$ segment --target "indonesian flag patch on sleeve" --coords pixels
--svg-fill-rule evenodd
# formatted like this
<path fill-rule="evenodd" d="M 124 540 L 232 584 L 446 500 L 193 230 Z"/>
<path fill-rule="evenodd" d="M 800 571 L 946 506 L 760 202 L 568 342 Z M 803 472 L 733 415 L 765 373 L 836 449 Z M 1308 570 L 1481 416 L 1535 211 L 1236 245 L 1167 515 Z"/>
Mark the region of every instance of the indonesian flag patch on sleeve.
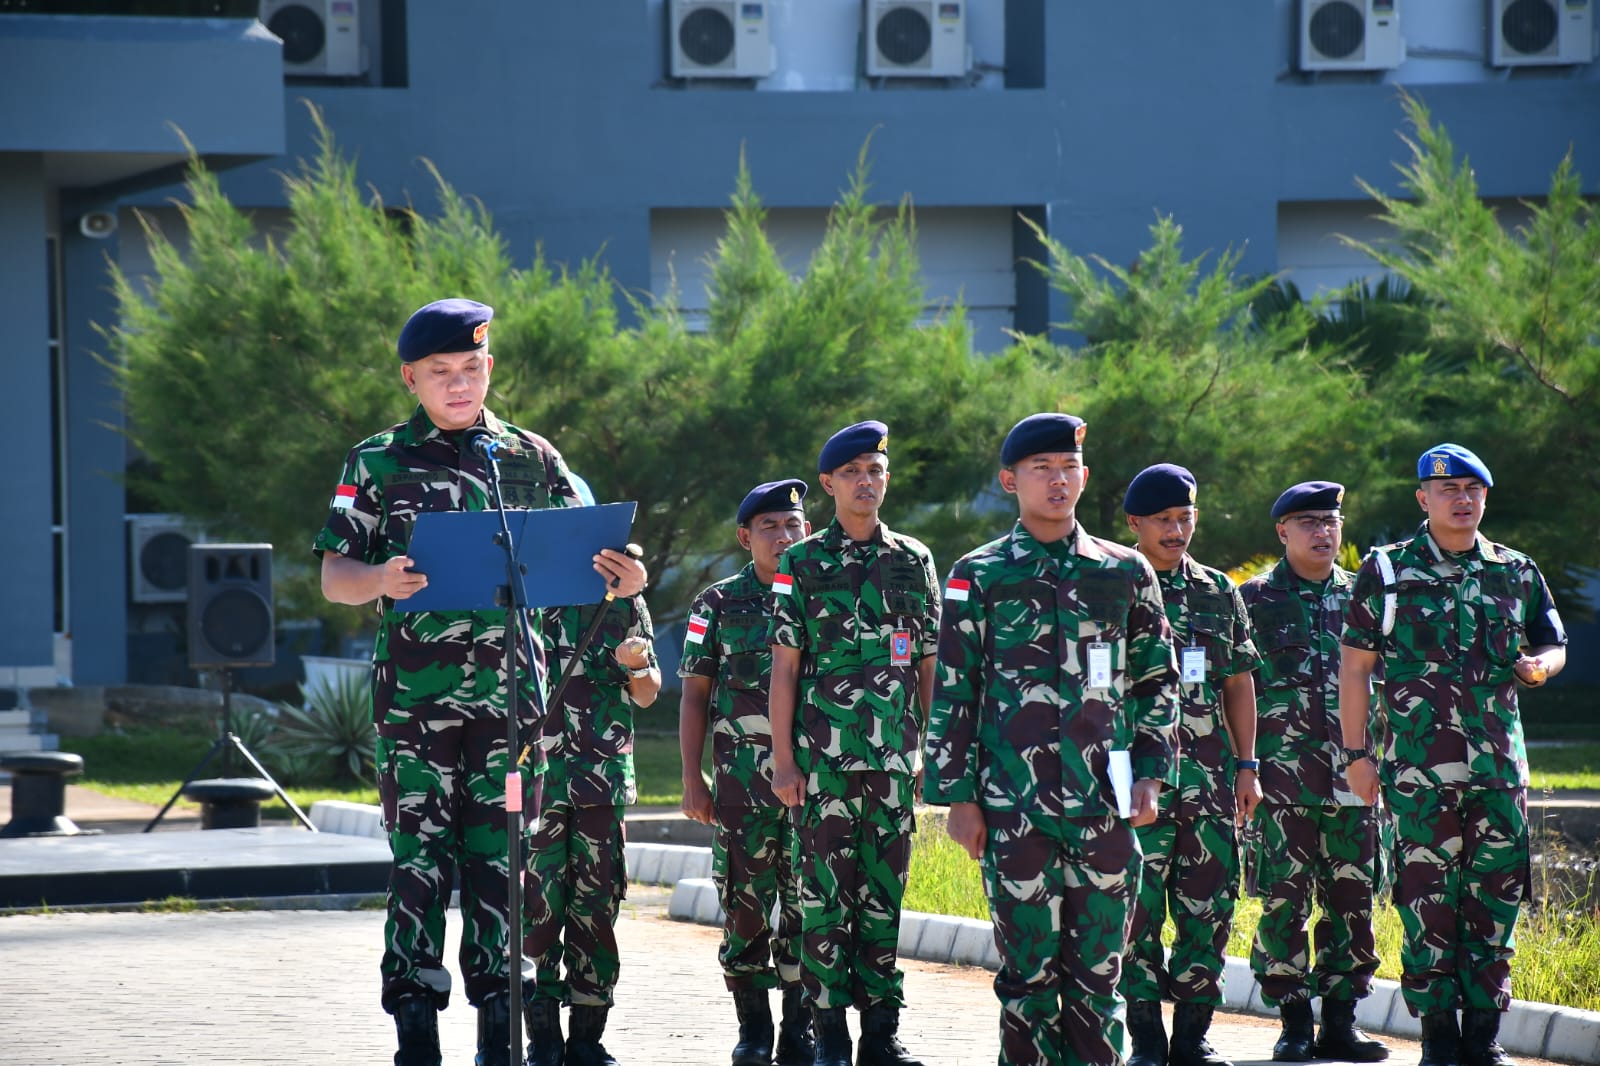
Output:
<path fill-rule="evenodd" d="M 772 588 L 774 593 L 786 595 L 792 593 L 794 587 L 792 575 L 777 573 L 774 578 Z"/>
<path fill-rule="evenodd" d="M 969 597 L 971 582 L 966 579 L 950 578 L 945 589 L 945 599 L 952 601 L 966 601 Z"/>
<path fill-rule="evenodd" d="M 693 643 L 703 643 L 709 628 L 709 616 L 693 615 L 688 620 L 686 637 L 687 641 Z"/>
<path fill-rule="evenodd" d="M 331 508 L 339 510 L 347 510 L 354 505 L 357 493 L 356 487 L 352 485 L 339 485 L 336 490 L 331 503 Z"/>

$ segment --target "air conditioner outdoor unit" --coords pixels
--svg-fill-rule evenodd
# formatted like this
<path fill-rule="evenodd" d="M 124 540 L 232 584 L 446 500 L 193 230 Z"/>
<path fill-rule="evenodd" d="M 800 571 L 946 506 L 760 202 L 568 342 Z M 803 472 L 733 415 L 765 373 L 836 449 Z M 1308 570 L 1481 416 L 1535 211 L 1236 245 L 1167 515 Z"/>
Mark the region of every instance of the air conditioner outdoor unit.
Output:
<path fill-rule="evenodd" d="M 770 76 L 776 67 L 770 34 L 769 5 L 763 0 L 671 0 L 669 22 L 670 73 L 675 78 L 737 78 L 756 79 Z"/>
<path fill-rule="evenodd" d="M 870 77 L 908 77 L 953 78 L 964 77 L 970 68 L 966 0 L 864 0 L 866 73 Z"/>
<path fill-rule="evenodd" d="M 1337 71 L 1386 70 L 1398 67 L 1405 57 L 1396 0 L 1300 0 L 1299 68 L 1303 71 Z"/>
<path fill-rule="evenodd" d="M 360 0 L 260 0 L 259 20 L 283 42 L 284 73 L 290 76 L 350 77 L 363 74 L 366 67 L 360 29 Z"/>
<path fill-rule="evenodd" d="M 1487 17 L 1489 42 L 1490 65 L 1496 67 L 1587 64 L 1594 60 L 1594 0 L 1489 0 Z"/>
<path fill-rule="evenodd" d="M 130 598 L 134 604 L 184 603 L 187 597 L 188 549 L 191 544 L 205 540 L 194 524 L 177 515 L 163 514 L 128 514 Z"/>

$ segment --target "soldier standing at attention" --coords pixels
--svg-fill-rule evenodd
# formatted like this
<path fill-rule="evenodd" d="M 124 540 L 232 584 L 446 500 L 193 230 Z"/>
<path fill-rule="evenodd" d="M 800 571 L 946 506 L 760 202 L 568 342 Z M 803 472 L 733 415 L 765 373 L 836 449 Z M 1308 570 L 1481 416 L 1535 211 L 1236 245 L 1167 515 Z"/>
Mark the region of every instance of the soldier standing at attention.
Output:
<path fill-rule="evenodd" d="M 1316 1057 L 1368 1063 L 1387 1058 L 1388 1049 L 1355 1026 L 1355 1002 L 1367 995 L 1378 963 L 1372 928 L 1377 832 L 1374 812 L 1344 786 L 1338 713 L 1339 642 L 1354 575 L 1335 564 L 1341 545 L 1343 485 L 1310 480 L 1282 492 L 1271 511 L 1285 555 L 1271 571 L 1247 581 L 1240 589 L 1262 659 L 1256 677 L 1257 733 L 1255 751 L 1263 795 L 1253 868 L 1263 910 L 1250 959 L 1266 1005 L 1279 1008 L 1283 1031 L 1272 1052 L 1275 1061 L 1303 1062 Z M 1320 909 L 1313 966 L 1307 927 L 1313 905 Z M 1322 1030 L 1314 1035 L 1311 998 L 1322 997 Z"/>
<path fill-rule="evenodd" d="M 783 550 L 812 532 L 801 503 L 809 487 L 800 479 L 787 479 L 759 484 L 746 495 L 736 513 L 737 541 L 753 558 L 739 572 L 704 589 L 691 604 L 679 674 L 683 682 L 679 731 L 683 770 L 683 812 L 690 818 L 716 827 L 713 852 L 714 876 L 725 917 L 719 960 L 740 1020 L 740 1036 L 732 1054 L 732 1066 L 766 1066 L 774 1060 L 774 1031 L 767 990 L 782 989 L 782 1022 L 776 1043 L 777 1066 L 811 1066 L 815 1051 L 800 980 L 801 899 L 792 860 L 796 830 L 788 807 L 778 801 L 771 787 L 771 734 L 767 708 L 771 653 L 767 642 L 772 584 Z M 700 770 L 708 728 L 713 736 L 713 784 L 709 790 Z M 776 929 L 769 920 L 775 905 L 780 909 Z"/>
<path fill-rule="evenodd" d="M 1520 905 L 1527 891 L 1529 844 L 1526 804 L 1528 769 L 1516 689 L 1541 685 L 1566 665 L 1566 635 L 1542 574 L 1531 558 L 1486 539 L 1478 531 L 1493 481 L 1486 465 L 1465 447 L 1447 443 L 1429 449 L 1419 457 L 1417 501 L 1427 517 L 1412 539 L 1372 550 L 1358 572 L 1343 631 L 1339 697 L 1347 782 L 1363 803 L 1375 804 L 1380 786 L 1397 824 L 1395 903 L 1403 921 L 1402 994 L 1409 1011 L 1423 1020 L 1421 1066 L 1501 1066 L 1509 1062 L 1495 1037 L 1511 998 L 1509 966 Z M 1371 746 L 1367 709 L 1372 674 L 1382 660 L 1383 702 L 1391 741 L 1379 767 Z"/>
<path fill-rule="evenodd" d="M 380 791 L 393 859 L 388 888 L 382 1004 L 397 1020 L 397 1066 L 432 1066 L 440 1061 L 436 1011 L 448 1004 L 451 982 L 443 961 L 445 909 L 459 879 L 463 928 L 459 958 L 468 1002 L 477 1008 L 479 1063 L 507 1063 L 510 1021 L 505 776 L 516 754 L 508 751 L 505 611 L 402 613 L 396 606 L 428 584 L 406 553 L 414 518 L 428 511 L 483 511 L 492 507 L 484 461 L 462 443 L 462 431 L 479 425 L 497 435 L 504 457 L 500 463 L 507 502 L 527 507 L 570 506 L 577 502 L 560 455 L 545 439 L 502 421 L 484 407 L 493 364 L 487 341 L 492 308 L 469 300 L 451 299 L 428 304 L 410 316 L 398 339 L 401 380 L 419 403 L 409 419 L 357 444 L 348 455 L 329 519 L 312 546 L 321 557 L 322 592 L 330 601 L 356 605 L 376 602 L 380 617 L 373 659 L 373 696 Z M 645 586 L 645 567 L 622 553 L 607 550 L 595 558 L 595 569 L 624 597 Z M 513 665 L 521 685 L 516 705 L 533 729 L 532 685 L 542 684 L 542 663 L 530 663 L 516 646 Z M 539 763 L 525 779 L 524 809 L 537 813 Z M 541 643 L 538 615 L 529 613 L 536 650 Z"/>
<path fill-rule="evenodd" d="M 1157 820 L 1136 830 L 1144 858 L 1130 928 L 1121 991 L 1127 1001 L 1133 1049 L 1128 1066 L 1224 1066 L 1225 1062 L 1205 1040 L 1215 1007 L 1221 1003 L 1224 956 L 1237 895 L 1239 864 L 1236 828 L 1252 815 L 1261 797 L 1254 755 L 1255 715 L 1253 681 L 1257 655 L 1237 591 L 1227 575 L 1197 563 L 1186 552 L 1197 524 L 1196 481 L 1188 469 L 1160 463 L 1140 472 L 1126 490 L 1124 508 L 1140 549 L 1157 572 L 1179 662 L 1178 788 L 1163 795 Z M 1162 1025 L 1159 1002 L 1166 995 L 1176 1002 L 1170 1049 Z M 1160 931 L 1170 911 L 1176 934 L 1169 964 L 1164 964 Z"/>
<path fill-rule="evenodd" d="M 1070 414 L 1041 413 L 1025 418 L 1008 433 L 1001 450 L 1000 485 L 1017 497 L 1020 519 L 1008 534 L 965 555 L 952 568 L 945 591 L 938 655 L 938 685 L 929 722 L 924 795 L 929 803 L 949 804 L 948 832 L 981 866 L 1002 963 L 994 985 L 1000 1004 L 1002 1066 L 1121 1063 L 1124 1004 L 1118 992 L 1132 882 L 1141 860 L 1135 833 L 1121 817 L 1107 770 L 1113 748 L 1130 757 L 1132 824 L 1153 821 L 1161 786 L 1175 783 L 1176 664 L 1158 583 L 1150 564 L 1134 550 L 1090 536 L 1075 519 L 1075 506 L 1089 475 L 1081 456 L 1086 424 Z"/>
<path fill-rule="evenodd" d="M 908 870 L 921 735 L 932 693 L 939 611 L 933 559 L 923 543 L 889 529 L 878 517 L 889 484 L 888 431 L 883 422 L 867 421 L 838 430 L 822 448 L 818 464 L 822 488 L 835 500 L 836 516 L 827 528 L 788 548 L 773 582 L 772 667 L 769 698 L 774 794 L 788 806 L 800 806 L 803 980 L 814 1014 L 818 1066 L 851 1066 L 846 1007 L 856 1005 L 863 1015 L 857 1066 L 918 1066 L 897 1038 L 903 976 L 896 963 L 901 907 Z"/>
<path fill-rule="evenodd" d="M 601 1042 L 621 968 L 614 928 L 627 887 L 624 811 L 637 797 L 633 765 L 634 709 L 653 705 L 662 681 L 654 649 L 652 620 L 642 594 L 603 603 L 547 610 L 553 677 L 564 671 L 598 610 L 606 610 L 605 619 L 579 660 L 558 705 L 550 705 L 541 744 L 547 763 L 543 794 L 545 811 L 531 839 L 524 895 L 523 952 L 535 967 L 536 979 L 524 985 L 524 1014 L 528 1038 L 528 1066 L 617 1066 Z M 569 1035 L 564 1045 L 558 1016 L 561 1003 L 570 1004 Z M 586 483 L 575 477 L 577 489 L 586 506 L 595 503 Z"/>

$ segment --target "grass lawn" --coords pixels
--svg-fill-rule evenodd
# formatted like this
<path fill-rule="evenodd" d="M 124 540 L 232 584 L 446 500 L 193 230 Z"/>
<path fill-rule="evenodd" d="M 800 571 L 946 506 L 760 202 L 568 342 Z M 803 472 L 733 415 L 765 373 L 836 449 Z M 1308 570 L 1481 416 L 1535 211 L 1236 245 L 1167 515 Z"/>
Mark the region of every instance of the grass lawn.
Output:
<path fill-rule="evenodd" d="M 1517 953 L 1512 962 L 1513 989 L 1517 998 L 1600 1011 L 1600 897 L 1593 886 L 1581 900 L 1558 888 L 1554 894 L 1564 905 L 1525 910 L 1517 930 Z M 990 919 L 979 866 L 944 833 L 942 814 L 924 814 L 915 839 L 904 907 L 908 910 Z M 1378 977 L 1398 980 L 1402 926 L 1397 912 L 1385 901 L 1375 913 L 1374 929 L 1380 961 Z M 1226 953 L 1247 959 L 1261 912 L 1260 900 L 1243 896 L 1238 903 Z M 1163 941 L 1170 946 L 1175 931 L 1169 920 L 1163 932 Z M 1540 895 L 1539 877 L 1535 874 L 1535 898 Z"/>
<path fill-rule="evenodd" d="M 1585 789 L 1600 790 L 1600 741 L 1573 742 L 1555 744 L 1537 744 L 1529 749 L 1530 775 L 1530 789 L 1535 792 L 1550 789 Z"/>

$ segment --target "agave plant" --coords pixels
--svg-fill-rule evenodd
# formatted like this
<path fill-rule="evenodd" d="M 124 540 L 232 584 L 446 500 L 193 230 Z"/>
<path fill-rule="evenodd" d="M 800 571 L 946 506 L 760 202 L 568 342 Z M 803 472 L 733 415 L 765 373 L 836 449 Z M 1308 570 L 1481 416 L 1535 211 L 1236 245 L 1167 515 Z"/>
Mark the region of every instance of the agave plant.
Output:
<path fill-rule="evenodd" d="M 367 679 L 352 672 L 300 689 L 304 708 L 281 703 L 282 715 L 279 722 L 279 740 L 289 754 L 321 765 L 330 766 L 334 775 L 359 780 L 369 780 L 373 777 L 375 731 L 373 726 L 371 694 Z"/>

